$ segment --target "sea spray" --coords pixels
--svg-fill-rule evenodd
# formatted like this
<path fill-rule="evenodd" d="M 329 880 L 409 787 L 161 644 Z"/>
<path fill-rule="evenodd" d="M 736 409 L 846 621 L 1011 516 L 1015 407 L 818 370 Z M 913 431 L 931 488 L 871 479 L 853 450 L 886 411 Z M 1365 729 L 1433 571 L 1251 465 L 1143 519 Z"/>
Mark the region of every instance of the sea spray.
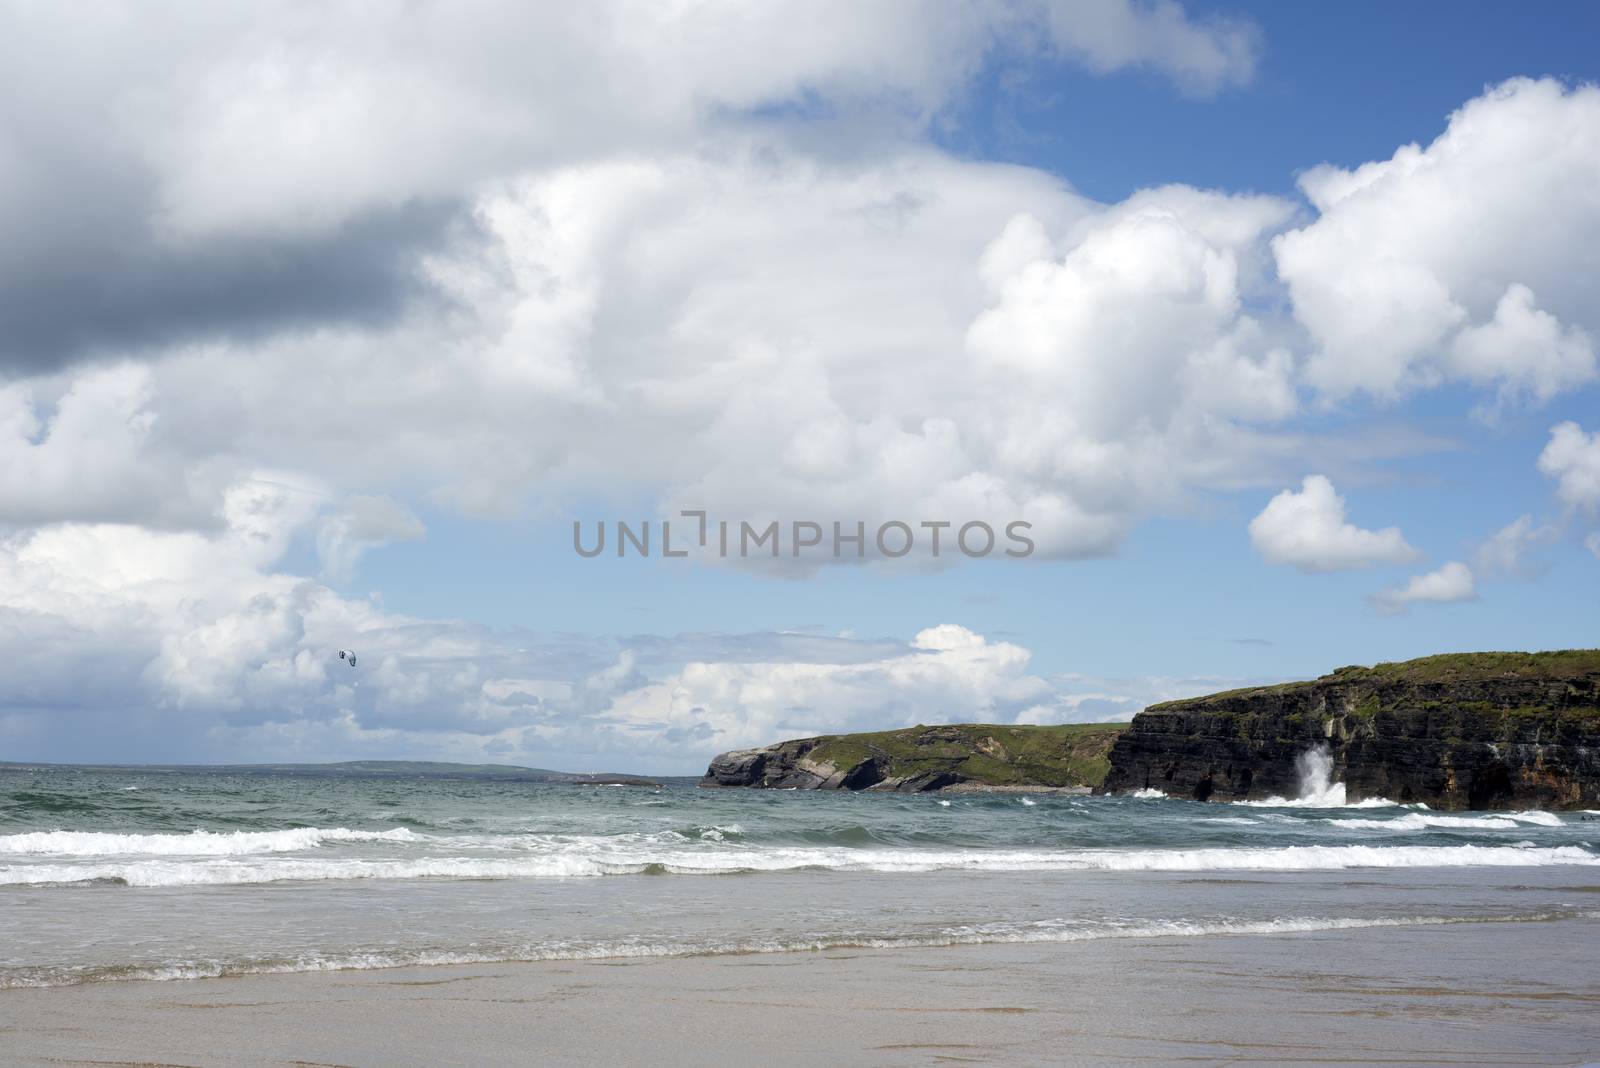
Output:
<path fill-rule="evenodd" d="M 1333 761 L 1330 749 L 1325 743 L 1302 752 L 1296 759 L 1296 766 L 1299 777 L 1299 792 L 1296 800 L 1303 805 L 1321 807 L 1343 807 L 1346 803 L 1346 793 L 1344 784 L 1332 782 Z"/>
<path fill-rule="evenodd" d="M 1296 757 L 1295 764 L 1298 777 L 1298 788 L 1296 797 L 1292 799 L 1275 796 L 1263 800 L 1234 802 L 1238 804 L 1259 807 L 1292 807 L 1325 808 L 1348 807 L 1345 784 L 1332 782 L 1333 761 L 1330 749 L 1325 743 L 1303 751 Z M 1387 807 L 1395 803 L 1375 797 L 1359 803 L 1352 807 Z"/>

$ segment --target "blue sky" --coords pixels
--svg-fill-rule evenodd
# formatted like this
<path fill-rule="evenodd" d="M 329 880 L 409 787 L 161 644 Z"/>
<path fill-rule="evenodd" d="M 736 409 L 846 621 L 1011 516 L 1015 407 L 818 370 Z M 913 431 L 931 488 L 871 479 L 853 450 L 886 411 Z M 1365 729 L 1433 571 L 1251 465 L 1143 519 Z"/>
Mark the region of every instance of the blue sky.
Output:
<path fill-rule="evenodd" d="M 19 250 L 1 270 L 0 653 L 19 666 L 0 687 L 0 759 L 217 760 L 412 757 L 693 772 L 716 750 L 803 733 L 975 718 L 1019 722 L 1123 718 L 1155 699 L 1439 651 L 1593 646 L 1600 591 L 1600 421 L 1595 353 L 1600 118 L 1594 5 L 1452 5 L 1446 34 L 1434 12 L 1380 5 L 1020 3 L 839 10 L 830 23 L 779 3 L 737 19 L 705 10 L 568 14 L 329 7 L 313 17 L 324 52 L 305 54 L 295 21 L 260 8 L 206 24 L 176 10 L 148 16 L 155 53 L 123 44 L 131 11 L 69 22 L 14 8 L 0 148 L 19 164 L 0 209 Z M 578 558 L 571 523 L 666 518 L 695 505 L 731 519 L 1031 521 L 1040 539 L 1032 559 L 761 567 L 711 560 Z M 331 654 L 346 645 L 366 654 L 353 674 Z"/>

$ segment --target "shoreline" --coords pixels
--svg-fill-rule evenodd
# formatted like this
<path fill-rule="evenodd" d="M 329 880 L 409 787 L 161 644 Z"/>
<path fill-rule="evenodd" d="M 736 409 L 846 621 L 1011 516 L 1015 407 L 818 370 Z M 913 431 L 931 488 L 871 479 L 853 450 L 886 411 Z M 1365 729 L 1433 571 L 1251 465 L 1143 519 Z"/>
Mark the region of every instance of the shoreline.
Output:
<path fill-rule="evenodd" d="M 1596 922 L 1573 918 L 1542 923 L 1360 929 L 1286 934 L 851 950 L 743 955 L 409 967 L 369 971 L 288 973 L 166 981 L 128 981 L 0 991 L 0 1026 L 10 1062 L 19 1065 L 118 1063 L 177 1065 L 415 1065 L 517 1062 L 699 1064 L 751 1059 L 784 1065 L 830 1057 L 846 1063 L 913 1064 L 942 1059 L 974 1063 L 1227 1063 L 1316 1059 L 1322 1063 L 1580 1064 L 1600 1058 L 1600 975 L 1587 962 Z M 1498 961 L 1495 975 L 1481 975 L 1484 958 Z"/>

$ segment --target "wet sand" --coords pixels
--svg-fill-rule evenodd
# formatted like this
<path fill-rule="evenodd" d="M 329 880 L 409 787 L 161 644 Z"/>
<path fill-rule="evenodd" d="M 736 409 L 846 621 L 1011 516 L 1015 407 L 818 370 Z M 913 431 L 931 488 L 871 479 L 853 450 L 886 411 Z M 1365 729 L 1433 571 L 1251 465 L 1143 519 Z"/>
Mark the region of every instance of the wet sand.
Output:
<path fill-rule="evenodd" d="M 113 982 L 49 989 L 0 991 L 0 1060 L 14 1065 L 368 1065 L 838 1063 L 1172 1064 L 1559 1065 L 1600 1061 L 1600 977 L 1594 920 L 1357 930 L 1287 935 L 1108 940 L 1074 943 L 396 969 L 161 982 Z"/>

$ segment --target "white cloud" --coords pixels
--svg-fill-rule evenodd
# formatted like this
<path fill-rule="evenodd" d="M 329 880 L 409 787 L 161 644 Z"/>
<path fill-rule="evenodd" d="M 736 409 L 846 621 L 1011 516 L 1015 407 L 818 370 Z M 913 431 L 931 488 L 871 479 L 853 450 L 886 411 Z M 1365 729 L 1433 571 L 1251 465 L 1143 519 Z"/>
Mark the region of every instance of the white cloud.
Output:
<path fill-rule="evenodd" d="M 1042 51 L 1103 73 L 1136 66 L 1164 73 L 1188 89 L 1204 93 L 1246 81 L 1254 68 L 1253 34 L 1241 23 L 1189 20 L 1177 3 L 1115 0 L 1073 4 L 1042 1 L 954 5 L 925 0 L 654 4 L 623 0 L 567 5 L 391 3 L 333 2 L 307 7 L 240 7 L 203 11 L 181 4 L 111 5 L 86 20 L 52 6 L 17 6 L 0 55 L 0 95 L 30 121 L 17 127 L 73 141 L 71 149 L 44 163 L 136 173 L 154 188 L 162 235 L 182 243 L 225 232 L 322 231 L 371 210 L 397 207 L 414 198 L 453 197 L 500 176 L 630 152 L 682 149 L 710 130 L 736 128 L 758 109 L 798 104 L 873 116 L 892 127 L 919 129 L 988 63 Z M 47 193 L 48 171 L 0 188 Z"/>
<path fill-rule="evenodd" d="M 1556 495 L 1570 509 L 1591 513 L 1600 512 L 1600 432 L 1586 434 L 1576 423 L 1567 421 L 1552 428 L 1550 440 L 1539 456 L 1537 466 L 1542 474 L 1557 481 Z"/>
<path fill-rule="evenodd" d="M 1477 599 L 1473 573 L 1463 562 L 1451 561 L 1432 572 L 1411 577 L 1404 585 L 1387 588 L 1371 596 L 1370 601 L 1381 614 L 1390 615 L 1406 613 L 1412 605 L 1420 603 L 1454 603 Z"/>
<path fill-rule="evenodd" d="M 1248 526 L 1252 544 L 1269 564 L 1290 564 L 1306 572 L 1323 572 L 1411 562 L 1420 554 L 1405 541 L 1398 527 L 1390 527 L 1375 531 L 1362 529 L 1346 521 L 1345 502 L 1325 476 L 1313 475 L 1303 479 L 1301 491 L 1286 490 L 1276 495 Z"/>
<path fill-rule="evenodd" d="M 691 738 L 705 750 L 718 750 L 762 744 L 783 738 L 866 729 L 886 729 L 920 723 L 1013 721 L 1020 711 L 1050 696 L 1049 684 L 1027 672 L 1030 652 L 1011 643 L 991 641 L 958 625 L 946 624 L 922 630 L 902 654 L 857 664 L 691 662 L 669 677 L 618 696 L 602 717 L 626 734 Z"/>
<path fill-rule="evenodd" d="M 1390 158 L 1348 171 L 1325 164 L 1305 172 L 1300 185 L 1320 214 L 1313 222 L 1274 241 L 1279 270 L 1289 289 L 1296 313 L 1318 347 L 1307 366 L 1307 380 L 1333 399 L 1361 392 L 1387 399 L 1449 379 L 1497 385 L 1505 399 L 1523 396 L 1539 401 L 1596 379 L 1592 334 L 1600 326 L 1591 297 L 1592 250 L 1600 240 L 1600 203 L 1590 193 L 1600 182 L 1600 87 L 1566 88 L 1554 80 L 1513 79 L 1472 100 L 1452 115 L 1447 130 L 1429 146 L 1405 145 Z"/>
<path fill-rule="evenodd" d="M 1274 479 L 1304 443 L 1275 429 L 1296 410 L 1292 361 L 1273 328 L 1246 310 L 1269 284 L 1265 239 L 1290 211 L 1282 201 L 1163 187 L 1108 208 L 1076 195 L 1041 173 L 908 149 L 868 163 L 828 164 L 763 143 L 715 155 L 615 162 L 534 174 L 481 199 L 478 213 L 495 255 L 433 258 L 428 267 L 461 311 L 444 317 L 426 308 L 391 329 L 332 328 L 253 341 L 182 346 L 143 368 L 136 412 L 154 429 L 119 454 L 180 499 L 202 501 L 267 459 L 333 496 L 421 496 L 474 513 L 507 513 L 529 503 L 554 508 L 620 479 L 655 491 L 663 514 L 706 507 L 734 519 L 944 520 L 1031 521 L 1040 556 L 1069 557 L 1109 553 L 1142 517 L 1191 508 L 1196 494 Z M 146 494 L 87 518 L 139 521 Z"/>
<path fill-rule="evenodd" d="M 1586 332 L 1573 326 L 1564 327 L 1554 316 L 1534 306 L 1533 293 L 1520 283 L 1509 286 L 1496 307 L 1492 321 L 1464 329 L 1454 337 L 1445 367 L 1465 380 L 1482 385 L 1499 383 L 1502 402 L 1513 401 L 1520 392 L 1544 403 L 1560 392 L 1581 386 L 1595 379 L 1596 363 L 1592 341 Z"/>
<path fill-rule="evenodd" d="M 422 539 L 427 531 L 421 522 L 402 506 L 387 497 L 356 495 L 346 500 L 340 509 L 324 518 L 318 528 L 316 538 L 318 553 L 326 577 L 337 580 L 350 578 L 360 557 L 368 551 L 395 542 Z"/>
<path fill-rule="evenodd" d="M 279 571 L 293 541 L 319 525 L 316 500 L 265 476 L 230 488 L 223 529 L 213 533 L 157 532 L 116 524 L 62 524 L 0 541 L 0 640 L 12 665 L 0 682 L 8 732 L 42 754 L 81 745 L 89 723 L 99 759 L 328 759 L 357 753 L 495 760 L 576 767 L 609 760 L 656 770 L 698 771 L 712 751 L 804 734 L 969 720 L 1011 721 L 1030 706 L 1059 705 L 1051 683 L 1029 672 L 1030 651 L 951 624 L 928 627 L 908 643 L 808 635 L 692 635 L 630 642 L 495 632 L 463 622 L 435 622 L 386 612 L 373 601 L 346 599 L 317 582 Z M 337 515 L 370 510 L 390 533 L 398 516 L 386 506 L 357 503 Z M 360 665 L 353 670 L 334 656 L 339 648 L 356 649 Z"/>
<path fill-rule="evenodd" d="M 1050 35 L 1057 51 L 1079 58 L 1088 68 L 1106 73 L 1127 66 L 1145 66 L 1164 72 L 1185 89 L 1200 94 L 1210 94 L 1223 87 L 1244 84 L 1253 76 L 1258 43 L 1254 27 L 1238 20 L 1214 19 L 1198 23 L 1188 18 L 1180 5 L 1170 0 L 1155 0 L 1149 3 L 1128 3 L 1118 0 L 1059 0 L 1046 5 Z"/>
<path fill-rule="evenodd" d="M 204 523 L 226 483 L 216 475 L 230 468 L 225 458 L 187 455 L 163 436 L 153 372 L 147 366 L 123 363 L 87 369 L 70 377 L 0 384 L 0 524 L 28 524 L 66 520 L 128 519 L 159 525 Z"/>
<path fill-rule="evenodd" d="M 1538 563 L 1528 558 L 1530 550 L 1554 540 L 1558 532 L 1555 527 L 1547 524 L 1536 524 L 1531 516 L 1523 515 L 1494 533 L 1479 546 L 1473 557 L 1473 566 L 1476 573 L 1486 578 L 1512 576 L 1531 577 L 1540 570 Z"/>

